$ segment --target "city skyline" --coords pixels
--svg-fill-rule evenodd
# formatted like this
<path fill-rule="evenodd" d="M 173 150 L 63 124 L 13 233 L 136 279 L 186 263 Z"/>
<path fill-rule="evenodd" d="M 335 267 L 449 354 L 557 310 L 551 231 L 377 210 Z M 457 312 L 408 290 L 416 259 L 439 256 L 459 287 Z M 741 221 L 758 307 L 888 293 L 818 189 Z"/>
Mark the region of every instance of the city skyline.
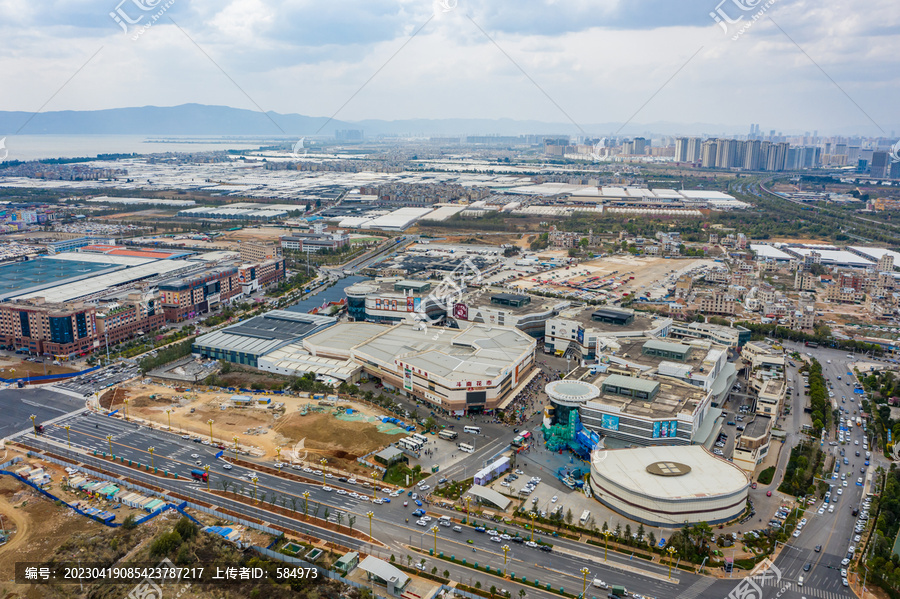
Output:
<path fill-rule="evenodd" d="M 7 93 L 0 102 L 0 110 L 34 112 L 195 103 L 325 117 L 343 121 L 460 118 L 554 122 L 591 135 L 590 123 L 618 124 L 626 134 L 653 129 L 653 124 L 710 124 L 710 129 L 681 128 L 682 133 L 745 133 L 750 122 L 790 134 L 816 129 L 823 135 L 891 136 L 900 127 L 890 100 L 898 92 L 898 57 L 888 49 L 896 47 L 898 14 L 887 2 L 875 3 L 870 11 L 852 13 L 836 2 L 686 2 L 675 8 L 662 3 L 569 3 L 564 8 L 545 1 L 531 5 L 459 1 L 351 3 L 342 7 L 258 0 L 217 5 L 126 1 L 119 4 L 95 1 L 49 9 L 45 3 L 0 2 Z"/>

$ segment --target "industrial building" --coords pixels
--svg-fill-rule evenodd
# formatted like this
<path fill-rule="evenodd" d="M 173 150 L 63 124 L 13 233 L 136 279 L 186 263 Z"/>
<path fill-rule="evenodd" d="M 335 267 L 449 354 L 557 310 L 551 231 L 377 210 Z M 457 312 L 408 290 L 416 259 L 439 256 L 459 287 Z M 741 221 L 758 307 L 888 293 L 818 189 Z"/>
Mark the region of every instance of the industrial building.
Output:
<path fill-rule="evenodd" d="M 336 320 L 331 317 L 279 310 L 274 310 L 240 323 L 197 338 L 193 345 L 193 352 L 205 358 L 211 358 L 258 368 L 260 357 L 272 351 L 300 341 L 305 337 L 335 324 Z"/>
<path fill-rule="evenodd" d="M 723 459 L 718 458 L 703 447 L 697 446 L 649 447 L 612 450 L 603 449 L 592 452 L 590 486 L 595 498 L 609 508 L 628 518 L 650 526 L 677 527 L 703 522 L 711 524 L 727 522 L 737 519 L 746 509 L 750 485 L 750 479 L 741 468 Z"/>
<path fill-rule="evenodd" d="M 158 287 L 162 300 L 162 305 L 167 321 L 178 322 L 194 317 L 201 313 L 207 312 L 242 292 L 237 266 L 218 266 L 212 267 L 202 266 L 193 272 L 160 282 Z"/>

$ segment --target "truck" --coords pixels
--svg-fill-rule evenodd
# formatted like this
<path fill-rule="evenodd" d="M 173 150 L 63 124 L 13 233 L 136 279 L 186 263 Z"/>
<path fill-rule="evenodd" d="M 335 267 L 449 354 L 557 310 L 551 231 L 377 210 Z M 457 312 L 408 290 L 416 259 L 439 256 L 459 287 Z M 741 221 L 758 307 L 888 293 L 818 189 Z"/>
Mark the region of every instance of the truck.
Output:
<path fill-rule="evenodd" d="M 204 482 L 208 482 L 208 473 L 202 470 L 197 469 L 193 469 L 190 473 L 193 478 L 200 481 Z"/>
<path fill-rule="evenodd" d="M 608 599 L 622 599 L 627 597 L 627 592 L 624 586 L 613 585 L 608 595 Z"/>
<path fill-rule="evenodd" d="M 35 424 L 34 427 L 36 433 L 41 434 L 44 432 L 44 425 L 40 424 Z"/>

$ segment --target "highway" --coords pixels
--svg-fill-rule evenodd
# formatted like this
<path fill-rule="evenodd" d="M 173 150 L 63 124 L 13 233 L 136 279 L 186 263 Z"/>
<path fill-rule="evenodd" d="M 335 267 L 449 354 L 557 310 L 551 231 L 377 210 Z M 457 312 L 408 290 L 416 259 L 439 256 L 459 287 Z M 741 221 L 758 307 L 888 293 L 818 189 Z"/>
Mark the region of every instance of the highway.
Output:
<path fill-rule="evenodd" d="M 416 507 L 412 501 L 404 508 L 405 495 L 393 499 L 390 504 L 380 505 L 325 490 L 320 482 L 299 482 L 260 472 L 255 473 L 258 477 L 257 494 L 266 493 L 266 504 L 274 494 L 287 500 L 287 509 L 292 509 L 291 497 L 297 500 L 298 520 L 265 511 L 263 505 L 252 505 L 253 484 L 248 480 L 255 472 L 236 465 L 230 470 L 225 469 L 226 460 L 213 458 L 218 449 L 182 439 L 179 435 L 92 413 L 81 413 L 47 428 L 44 434 L 36 438 L 30 434 L 21 435 L 16 441 L 63 456 L 67 453 L 67 431 L 61 426 L 69 425 L 68 437 L 74 452 L 109 451 L 110 437 L 114 454 L 146 464 L 151 462 L 148 447 L 154 447 L 154 467 L 179 473 L 179 480 L 154 475 L 82 453 L 70 456 L 86 465 L 152 484 L 183 495 L 356 549 L 372 550 L 368 543 L 324 529 L 312 529 L 302 522 L 302 492 L 309 492 L 310 514 L 314 503 L 322 503 L 320 517 L 328 507 L 333 523 L 338 510 L 344 514 L 343 525 L 347 525 L 346 515 L 356 516 L 355 530 L 367 531 L 366 511 L 374 511 L 373 535 L 388 547 L 374 548 L 376 554 L 386 559 L 393 553 L 400 560 L 408 554 L 418 559 L 406 546 L 429 548 L 434 546 L 432 527 L 441 513 L 460 517 L 458 513 L 428 507 L 433 519 L 426 527 L 416 526 L 411 513 Z M 471 562 L 502 564 L 501 545 L 511 545 L 509 572 L 573 591 L 582 581 L 580 569 L 587 564 L 592 576 L 655 597 L 672 597 L 676 589 L 688 587 L 702 577 L 676 570 L 672 577 L 678 579 L 678 585 L 664 580 L 669 568 L 659 564 L 650 564 L 611 551 L 604 564 L 602 548 L 557 538 L 543 540 L 554 543 L 555 551 L 547 553 L 512 542 L 495 543 L 485 534 L 465 526 L 459 534 L 441 526 L 438 538 L 438 551 Z M 463 581 L 472 576 L 486 585 L 496 584 L 517 594 L 518 586 L 498 579 L 493 581 L 484 573 L 427 557 L 428 567 L 437 566 L 440 572 L 446 569 Z M 205 484 L 190 478 L 190 470 L 210 465 L 210 489 L 221 490 L 222 479 L 230 482 L 229 490 L 242 490 L 249 502 L 245 504 L 208 494 Z M 371 494 L 370 490 L 329 479 L 329 486 Z M 538 592 L 534 589 L 525 587 L 530 596 Z M 634 571 L 639 568 L 650 574 Z"/>

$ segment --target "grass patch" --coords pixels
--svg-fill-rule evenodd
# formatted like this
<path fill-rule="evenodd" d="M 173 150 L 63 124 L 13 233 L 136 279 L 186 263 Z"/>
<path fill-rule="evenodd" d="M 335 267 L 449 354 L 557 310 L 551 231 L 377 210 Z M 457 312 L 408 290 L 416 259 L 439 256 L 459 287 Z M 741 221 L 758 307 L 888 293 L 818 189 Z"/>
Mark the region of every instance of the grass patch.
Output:
<path fill-rule="evenodd" d="M 776 470 L 774 466 L 765 469 L 758 475 L 757 482 L 760 484 L 767 485 L 771 483 L 774 477 L 775 471 Z"/>

